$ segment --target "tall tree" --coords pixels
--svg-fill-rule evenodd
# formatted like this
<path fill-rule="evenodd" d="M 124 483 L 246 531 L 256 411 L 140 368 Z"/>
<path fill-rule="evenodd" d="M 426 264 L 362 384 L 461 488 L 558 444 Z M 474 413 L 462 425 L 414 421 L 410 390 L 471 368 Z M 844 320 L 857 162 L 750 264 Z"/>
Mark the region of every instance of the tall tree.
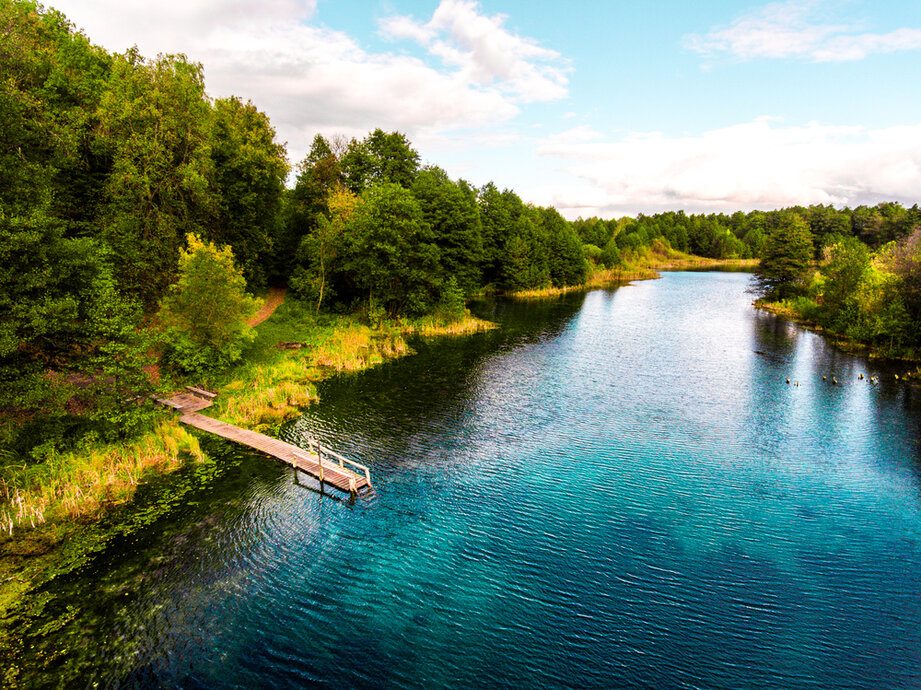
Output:
<path fill-rule="evenodd" d="M 210 143 L 210 107 L 204 96 L 204 83 L 201 65 L 187 62 L 182 56 L 163 56 L 148 63 L 133 49 L 115 58 L 109 83 L 98 110 L 100 144 L 112 161 L 112 171 L 107 180 L 102 236 L 115 251 L 116 265 L 122 285 L 149 302 L 158 298 L 175 275 L 180 249 L 187 232 L 200 232 L 215 209 L 215 200 L 211 184 L 213 166 Z"/>
<path fill-rule="evenodd" d="M 548 239 L 550 276 L 554 285 L 559 287 L 580 284 L 585 280 L 587 269 L 580 241 L 572 227 L 554 208 L 539 208 L 537 212 Z"/>
<path fill-rule="evenodd" d="M 302 239 L 297 255 L 298 264 L 290 280 L 291 287 L 302 296 L 316 300 L 318 313 L 324 301 L 332 296 L 328 286 L 330 274 L 335 270 L 343 248 L 344 234 L 358 203 L 358 197 L 343 186 L 331 192 L 328 199 L 328 215 L 317 213 L 317 224 L 311 232 Z"/>
<path fill-rule="evenodd" d="M 217 214 L 210 236 L 217 243 L 230 245 L 248 283 L 259 286 L 265 283 L 265 264 L 272 249 L 273 239 L 277 235 L 284 184 L 289 168 L 284 147 L 275 141 L 275 133 L 267 116 L 249 102 L 245 104 L 236 98 L 217 99 L 214 104 L 211 155 L 214 174 L 214 194 L 217 205 Z"/>
<path fill-rule="evenodd" d="M 344 154 L 340 157 L 340 162 L 347 186 L 355 193 L 360 193 L 374 185 L 385 183 L 392 183 L 408 189 L 415 179 L 419 165 L 419 155 L 411 146 L 406 136 L 398 132 L 385 133 L 382 129 L 376 129 L 362 141 L 351 140 Z"/>
<path fill-rule="evenodd" d="M 431 229 L 425 221 L 419 204 L 409 191 L 396 184 L 386 183 L 371 188 L 364 193 L 345 234 L 343 268 L 352 284 L 370 301 L 383 307 L 392 317 L 401 313 L 422 314 L 429 310 L 437 301 L 437 287 L 438 251 Z"/>
<path fill-rule="evenodd" d="M 812 265 L 813 249 L 813 240 L 805 220 L 798 213 L 786 212 L 767 236 L 763 255 L 755 276 L 758 285 L 763 295 L 772 298 L 785 298 L 795 293 L 802 285 Z"/>
<path fill-rule="evenodd" d="M 480 287 L 480 264 L 482 257 L 482 230 L 474 192 L 469 186 L 451 181 L 444 170 L 436 167 L 428 167 L 419 172 L 411 190 L 421 207 L 424 219 L 432 229 L 434 241 L 439 249 L 441 272 L 445 280 L 453 276 L 463 295 L 470 295 Z"/>

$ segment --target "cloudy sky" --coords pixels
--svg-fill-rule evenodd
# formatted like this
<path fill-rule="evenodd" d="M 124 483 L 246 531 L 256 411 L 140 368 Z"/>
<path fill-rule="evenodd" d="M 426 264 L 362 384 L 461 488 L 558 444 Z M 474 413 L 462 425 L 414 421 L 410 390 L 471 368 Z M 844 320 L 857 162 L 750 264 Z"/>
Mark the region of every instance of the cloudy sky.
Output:
<path fill-rule="evenodd" d="M 555 206 L 568 217 L 599 215 L 605 218 L 683 208 L 689 211 L 731 211 L 819 203 L 841 206 L 892 200 L 921 203 L 921 3 L 916 0 L 796 0 L 768 3 L 722 0 L 609 0 L 157 0 L 48 0 L 96 42 L 118 53 L 136 44 L 144 55 L 180 52 L 203 64 L 209 95 L 247 98 L 269 114 L 294 164 L 303 158 L 315 133 L 361 137 L 375 127 L 405 132 L 425 160 L 479 186 L 491 180 L 538 204 Z"/>

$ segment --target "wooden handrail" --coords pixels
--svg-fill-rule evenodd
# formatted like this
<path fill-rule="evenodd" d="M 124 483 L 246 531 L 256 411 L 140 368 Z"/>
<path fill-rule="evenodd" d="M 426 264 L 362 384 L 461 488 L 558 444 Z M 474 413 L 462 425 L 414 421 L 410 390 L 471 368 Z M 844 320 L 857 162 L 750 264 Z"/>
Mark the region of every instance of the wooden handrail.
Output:
<path fill-rule="evenodd" d="M 338 453 L 328 448 L 322 446 L 319 442 L 312 438 L 308 438 L 308 443 L 311 447 L 315 445 L 317 449 L 317 456 L 322 464 L 322 456 L 324 453 L 331 456 L 339 461 L 340 468 L 345 469 L 344 462 L 358 469 L 365 477 L 366 481 L 371 484 L 369 467 L 345 457 Z"/>

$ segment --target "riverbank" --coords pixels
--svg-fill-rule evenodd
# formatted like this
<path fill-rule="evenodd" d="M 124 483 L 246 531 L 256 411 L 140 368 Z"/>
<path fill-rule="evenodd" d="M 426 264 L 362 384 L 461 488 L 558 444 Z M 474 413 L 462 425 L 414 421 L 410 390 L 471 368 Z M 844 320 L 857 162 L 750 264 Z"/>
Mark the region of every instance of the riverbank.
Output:
<path fill-rule="evenodd" d="M 807 315 L 797 305 L 797 301 L 785 300 L 774 302 L 758 299 L 753 304 L 757 308 L 782 317 L 806 329 L 821 335 L 838 350 L 851 354 L 863 356 L 869 359 L 884 360 L 903 363 L 912 369 L 906 368 L 905 372 L 896 376 L 901 380 L 921 380 L 921 358 L 914 356 L 896 356 L 890 350 L 857 341 L 841 333 L 825 328 Z"/>
<path fill-rule="evenodd" d="M 621 264 L 613 268 L 594 267 L 583 285 L 558 288 L 554 287 L 514 292 L 510 296 L 516 299 L 539 299 L 550 298 L 573 292 L 583 292 L 598 289 L 612 288 L 637 280 L 660 279 L 660 271 L 699 270 L 713 269 L 732 270 L 754 270 L 759 263 L 759 259 L 714 259 L 696 256 L 677 251 L 660 242 L 656 242 L 637 251 L 625 250 Z"/>
<path fill-rule="evenodd" d="M 139 487 L 192 463 L 208 463 L 196 437 L 169 412 L 157 410 L 151 430 L 126 443 L 87 442 L 73 452 L 50 452 L 42 463 L 7 466 L 0 485 L 4 501 L 0 514 L 0 620 L 6 620 L 26 593 L 59 574 L 84 563 L 95 549 L 88 546 L 102 521 L 130 503 Z M 457 320 L 429 317 L 413 320 L 386 321 L 373 329 L 354 316 L 316 315 L 311 306 L 289 298 L 256 330 L 256 338 L 244 354 L 243 361 L 227 373 L 198 383 L 221 391 L 210 414 L 246 428 L 269 431 L 300 414 L 303 408 L 317 400 L 316 382 L 346 372 L 361 370 L 412 352 L 405 339 L 411 335 L 434 336 L 461 335 L 496 327 L 467 313 Z M 167 382 L 178 389 L 188 381 L 173 380 Z M 134 522 L 134 517 L 125 514 L 125 530 Z M 106 527 L 106 534 L 120 531 L 118 525 Z"/>

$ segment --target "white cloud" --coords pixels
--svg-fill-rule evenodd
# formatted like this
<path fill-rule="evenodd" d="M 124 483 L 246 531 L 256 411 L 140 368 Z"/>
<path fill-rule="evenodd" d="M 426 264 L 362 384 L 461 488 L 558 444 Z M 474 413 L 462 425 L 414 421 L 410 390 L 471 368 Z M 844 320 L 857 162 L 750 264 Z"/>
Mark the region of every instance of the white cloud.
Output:
<path fill-rule="evenodd" d="M 484 17 L 475 3 L 443 0 L 426 25 L 407 18 L 389 18 L 383 27 L 391 36 L 425 43 L 433 57 L 426 60 L 390 52 L 370 53 L 352 37 L 316 22 L 316 0 L 163 0 L 156 4 L 106 0 L 58 0 L 54 5 L 86 32 L 92 41 L 119 52 L 135 44 L 148 57 L 163 52 L 181 52 L 204 65 L 207 89 L 211 96 L 235 95 L 252 101 L 269 114 L 281 140 L 289 143 L 289 154 L 295 163 L 305 154 L 316 131 L 361 136 L 376 127 L 400 130 L 415 138 L 452 130 L 489 127 L 516 117 L 523 103 L 566 95 L 565 67 L 559 55 L 504 29 L 502 17 Z"/>
<path fill-rule="evenodd" d="M 913 204 L 921 185 L 921 124 L 872 130 L 861 127 L 833 126 L 816 123 L 785 127 L 766 117 L 755 121 L 709 131 L 696 136 L 669 137 L 659 133 L 637 133 L 620 140 L 584 140 L 584 130 L 572 130 L 544 140 L 539 149 L 541 155 L 557 160 L 562 171 L 581 180 L 581 184 L 530 189 L 527 194 L 571 211 L 565 215 L 618 215 L 674 209 L 693 211 L 727 211 L 776 208 L 799 204 L 855 205 L 893 199 Z"/>
<path fill-rule="evenodd" d="M 567 93 L 568 67 L 557 52 L 542 47 L 532 40 L 509 32 L 504 27 L 505 18 L 502 14 L 488 17 L 481 14 L 478 3 L 467 0 L 442 0 L 429 22 L 423 24 L 403 15 L 392 17 L 382 22 L 381 34 L 390 39 L 410 39 L 427 48 L 430 53 L 440 58 L 445 65 L 458 69 L 466 81 L 480 85 L 495 84 L 504 91 L 525 102 L 552 100 L 564 97 Z"/>
<path fill-rule="evenodd" d="M 705 35 L 691 34 L 684 37 L 685 47 L 709 58 L 725 53 L 741 60 L 760 58 L 795 58 L 821 62 L 830 62 L 859 60 L 875 53 L 886 53 L 921 49 L 921 29 L 902 28 L 886 33 L 867 33 L 857 24 L 823 23 L 819 16 L 821 4 L 815 0 L 789 0 L 783 3 L 772 3 L 737 18 L 728 26 L 714 28 Z"/>

